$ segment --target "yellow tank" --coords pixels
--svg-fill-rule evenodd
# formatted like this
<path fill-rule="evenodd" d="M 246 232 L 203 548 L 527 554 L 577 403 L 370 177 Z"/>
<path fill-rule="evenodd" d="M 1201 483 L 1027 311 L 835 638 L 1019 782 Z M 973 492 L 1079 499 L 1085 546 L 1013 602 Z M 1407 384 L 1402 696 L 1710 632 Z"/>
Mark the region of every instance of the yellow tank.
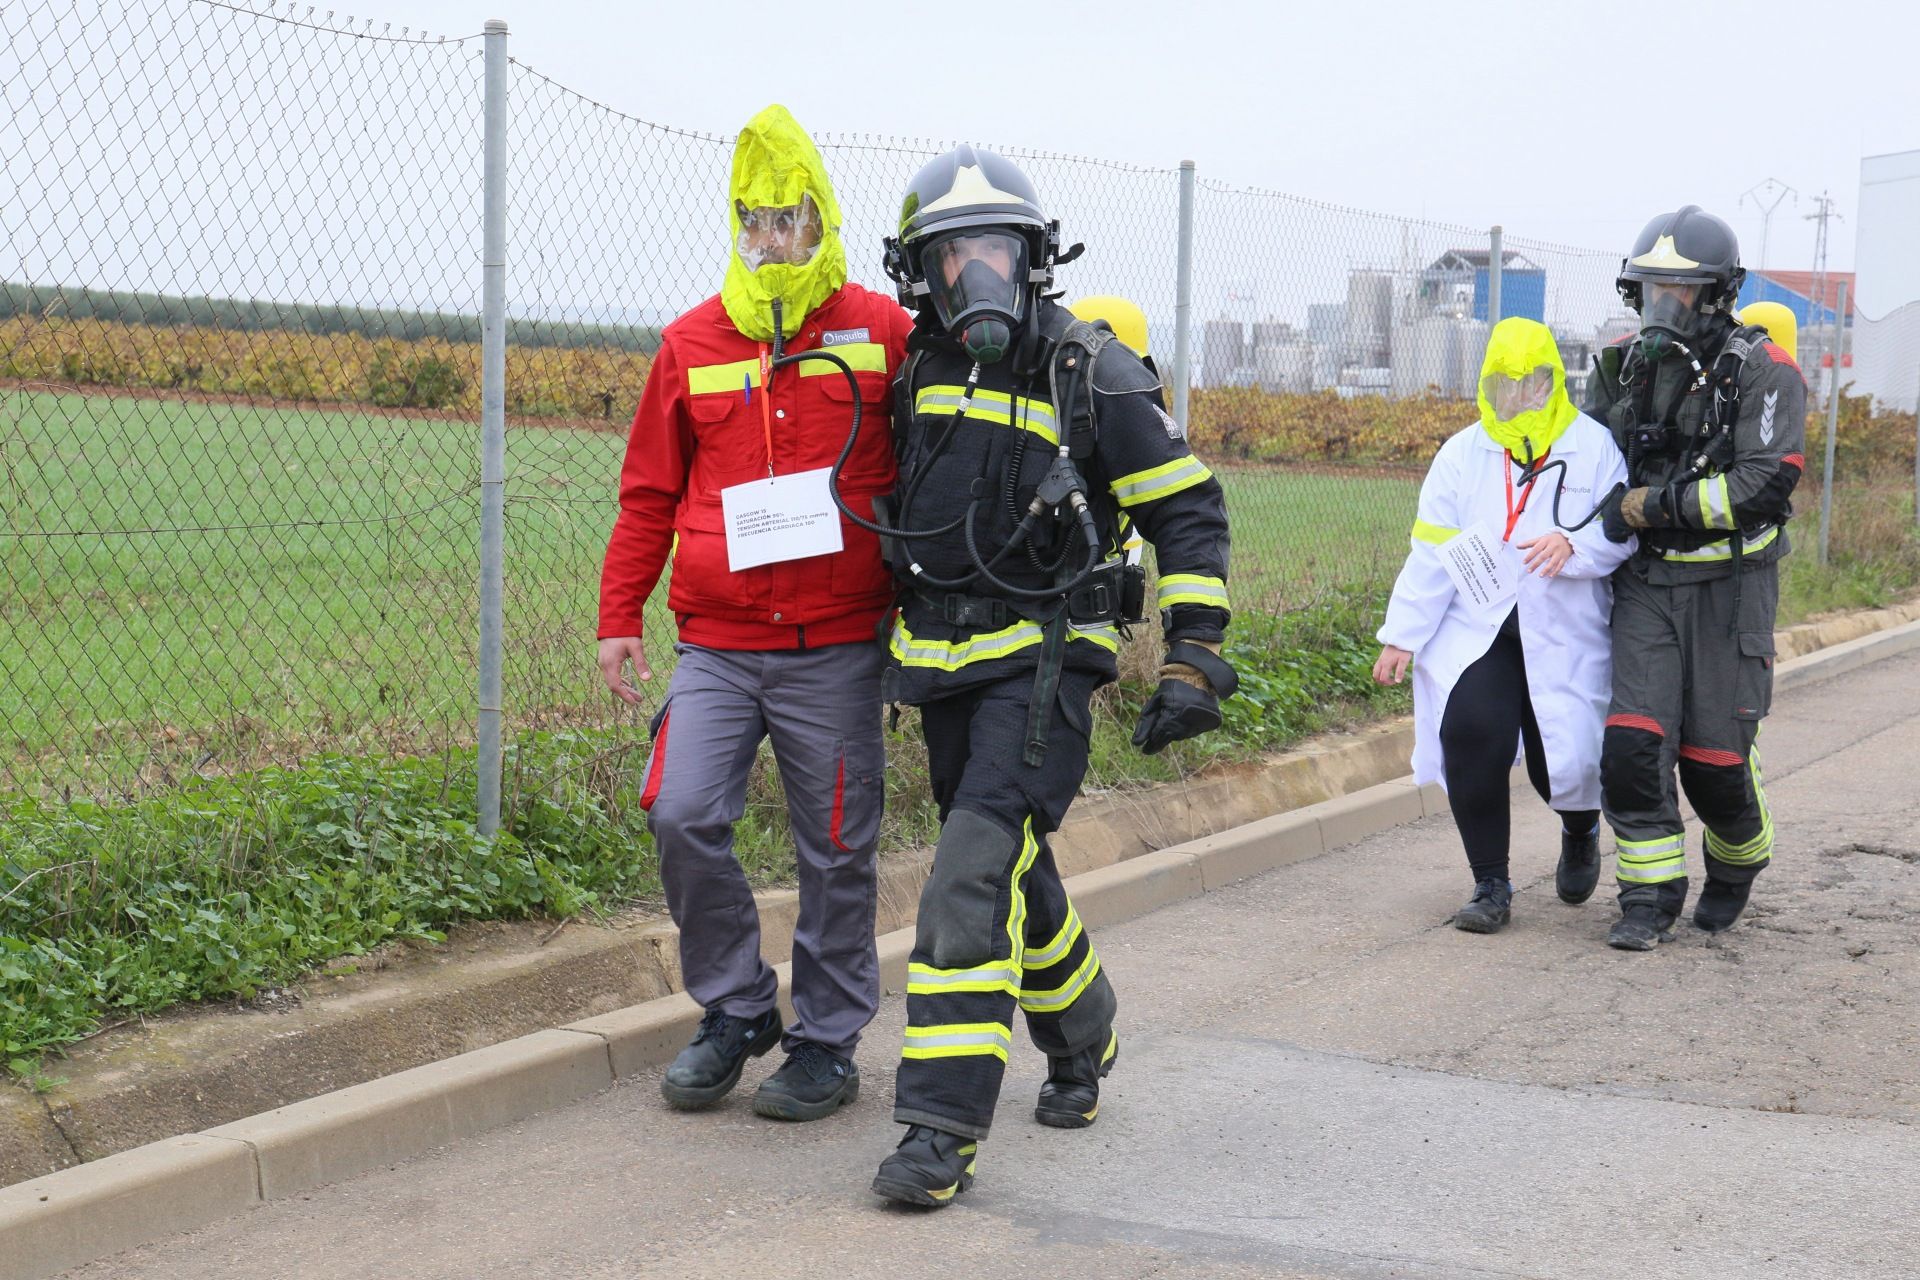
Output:
<path fill-rule="evenodd" d="M 1147 321 L 1141 309 L 1134 303 L 1122 297 L 1110 295 L 1087 297 L 1072 304 L 1068 309 L 1079 319 L 1089 323 L 1103 319 L 1112 329 L 1117 339 L 1142 358 L 1149 354 Z"/>
<path fill-rule="evenodd" d="M 1736 317 L 1743 325 L 1757 325 L 1765 328 L 1771 340 L 1797 362 L 1797 321 L 1792 311 L 1785 305 L 1777 302 L 1763 301 L 1750 304 L 1737 313 Z"/>

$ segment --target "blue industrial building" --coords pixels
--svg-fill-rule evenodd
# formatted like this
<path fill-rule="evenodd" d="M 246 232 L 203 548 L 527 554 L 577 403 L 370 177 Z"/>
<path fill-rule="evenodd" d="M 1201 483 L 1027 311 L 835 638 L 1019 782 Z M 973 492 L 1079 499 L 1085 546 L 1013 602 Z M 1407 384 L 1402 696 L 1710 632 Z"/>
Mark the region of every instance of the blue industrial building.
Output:
<path fill-rule="evenodd" d="M 1748 271 L 1737 300 L 1740 307 L 1763 301 L 1783 304 L 1793 313 L 1800 328 L 1830 326 L 1833 320 L 1839 282 L 1845 281 L 1849 291 L 1847 311 L 1850 324 L 1854 313 L 1852 294 L 1855 278 L 1851 272 L 1828 272 L 1818 304 L 1812 296 L 1816 291 L 1815 274 L 1809 271 Z"/>
<path fill-rule="evenodd" d="M 1491 253 L 1489 249 L 1451 249 L 1421 273 L 1418 291 L 1419 300 L 1439 313 L 1453 312 L 1481 321 L 1488 320 Z M 1502 251 L 1502 318 L 1519 316 L 1545 322 L 1546 271 L 1516 251 Z"/>

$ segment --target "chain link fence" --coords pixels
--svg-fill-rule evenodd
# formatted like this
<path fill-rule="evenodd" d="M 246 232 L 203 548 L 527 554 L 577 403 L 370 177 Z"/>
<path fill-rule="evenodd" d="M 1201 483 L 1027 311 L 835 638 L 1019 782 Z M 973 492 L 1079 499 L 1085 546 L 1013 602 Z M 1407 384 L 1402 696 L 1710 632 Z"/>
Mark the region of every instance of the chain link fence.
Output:
<path fill-rule="evenodd" d="M 232 773 L 328 752 L 437 751 L 474 741 L 481 497 L 483 37 L 437 38 L 375 22 L 342 25 L 307 8 L 158 0 L 135 11 L 87 0 L 16 0 L 0 10 L 0 99 L 14 125 L 0 139 L 0 548 L 0 791 L 129 798 L 197 774 Z M 1474 420 L 1473 388 L 1490 316 L 1527 314 L 1556 328 L 1577 390 L 1593 347 L 1630 327 L 1612 286 L 1619 255 L 1489 235 L 1488 231 L 1346 209 L 1202 177 L 1194 190 L 1192 295 L 1178 296 L 1181 172 L 1008 148 L 1085 256 L 1061 271 L 1067 299 L 1117 292 L 1144 308 L 1159 368 L 1174 370 L 1176 314 L 1190 307 L 1189 426 L 1196 450 L 1222 475 L 1234 520 L 1236 606 L 1267 611 L 1385 587 L 1401 561 L 1420 475 L 1440 440 Z M 717 290 L 726 263 L 725 194 L 732 139 L 638 120 L 514 62 L 508 76 L 503 709 L 509 731 L 607 726 L 623 720 L 592 663 L 599 573 L 627 428 L 663 324 Z M 879 250 L 909 176 L 948 142 L 862 135 L 818 137 L 842 204 L 852 278 L 884 291 Z M 657 668 L 672 661 L 662 590 L 651 605 L 649 644 Z"/>
<path fill-rule="evenodd" d="M 481 86 L 478 45 L 269 19 L 214 3 L 122 5 L 29 0 L 0 7 L 0 90 L 11 125 L 0 138 L 0 278 L 5 290 L 0 355 L 0 789 L 126 798 L 201 772 L 231 772 L 328 751 L 430 750 L 471 732 L 476 603 L 477 228 L 480 210 Z"/>

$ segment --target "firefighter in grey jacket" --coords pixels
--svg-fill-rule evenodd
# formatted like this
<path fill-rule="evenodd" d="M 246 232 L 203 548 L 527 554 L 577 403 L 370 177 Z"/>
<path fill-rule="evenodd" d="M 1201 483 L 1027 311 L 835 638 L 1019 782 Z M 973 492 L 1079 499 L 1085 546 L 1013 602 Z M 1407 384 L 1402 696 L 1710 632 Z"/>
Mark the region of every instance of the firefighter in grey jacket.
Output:
<path fill-rule="evenodd" d="M 1743 274 L 1733 230 L 1718 218 L 1690 205 L 1649 222 L 1624 263 L 1617 288 L 1643 321 L 1638 335 L 1600 353 L 1585 411 L 1609 426 L 1627 460 L 1629 479 L 1604 505 L 1607 534 L 1620 542 L 1638 534 L 1639 550 L 1615 575 L 1612 702 L 1604 733 L 1602 772 L 1604 810 L 1616 836 L 1621 917 L 1608 937 L 1616 949 L 1651 950 L 1667 938 L 1687 899 L 1685 837 L 1673 782 L 1674 771 L 1703 824 L 1706 879 L 1692 919 L 1701 929 L 1718 933 L 1735 923 L 1772 851 L 1773 828 L 1754 741 L 1771 699 L 1779 562 L 1787 553 L 1791 494 L 1804 468 L 1805 382 L 1792 357 L 1757 327 L 1742 327 L 1732 315 Z"/>
<path fill-rule="evenodd" d="M 872 1184 L 883 1197 L 941 1207 L 972 1181 L 978 1142 L 987 1136 L 1011 1047 L 1016 1004 L 1050 1067 L 1034 1115 L 1044 1125 L 1080 1128 L 1096 1120 L 1101 1082 L 1118 1054 L 1115 994 L 1063 887 L 1048 846 L 1087 769 L 1093 691 L 1115 679 L 1122 630 L 1142 613 L 1144 575 L 1121 552 L 1133 527 L 1156 549 L 1166 660 L 1133 739 L 1147 753 L 1215 727 L 1237 680 L 1219 652 L 1228 618 L 1228 528 L 1221 487 L 1158 403 L 1159 381 L 1105 326 L 1085 323 L 1044 297 L 1056 264 L 1068 260 L 1028 178 L 1002 156 L 965 146 L 930 163 L 910 184 L 888 266 L 917 318 L 893 401 L 900 483 L 881 523 L 902 592 L 884 687 L 890 700 L 919 706 L 932 786 L 943 824 L 917 918 L 895 1116 L 908 1130 Z"/>

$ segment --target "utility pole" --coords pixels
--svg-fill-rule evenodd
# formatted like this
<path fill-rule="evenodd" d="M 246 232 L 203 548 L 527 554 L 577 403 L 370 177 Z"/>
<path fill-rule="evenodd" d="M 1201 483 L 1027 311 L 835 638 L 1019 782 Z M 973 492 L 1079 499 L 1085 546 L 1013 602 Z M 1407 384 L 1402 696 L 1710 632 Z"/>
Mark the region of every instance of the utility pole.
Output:
<path fill-rule="evenodd" d="M 1814 200 L 1817 211 L 1802 218 L 1817 223 L 1812 286 L 1810 290 L 1811 308 L 1808 321 L 1817 321 L 1821 311 L 1828 310 L 1829 281 L 1828 270 L 1829 222 L 1840 217 L 1834 208 L 1834 200 L 1824 192 Z M 1837 387 L 1839 378 L 1838 357 L 1839 348 L 1838 333 L 1843 318 L 1835 314 L 1833 321 L 1833 333 L 1826 343 L 1827 351 L 1822 354 L 1833 354 L 1834 362 L 1830 387 Z"/>
<path fill-rule="evenodd" d="M 1758 262 L 1758 273 L 1765 275 L 1767 269 L 1771 219 L 1780 203 L 1791 196 L 1796 208 L 1799 192 L 1776 179 L 1770 177 L 1741 195 L 1738 203 L 1743 207 L 1750 202 L 1761 212 L 1762 232 Z"/>

